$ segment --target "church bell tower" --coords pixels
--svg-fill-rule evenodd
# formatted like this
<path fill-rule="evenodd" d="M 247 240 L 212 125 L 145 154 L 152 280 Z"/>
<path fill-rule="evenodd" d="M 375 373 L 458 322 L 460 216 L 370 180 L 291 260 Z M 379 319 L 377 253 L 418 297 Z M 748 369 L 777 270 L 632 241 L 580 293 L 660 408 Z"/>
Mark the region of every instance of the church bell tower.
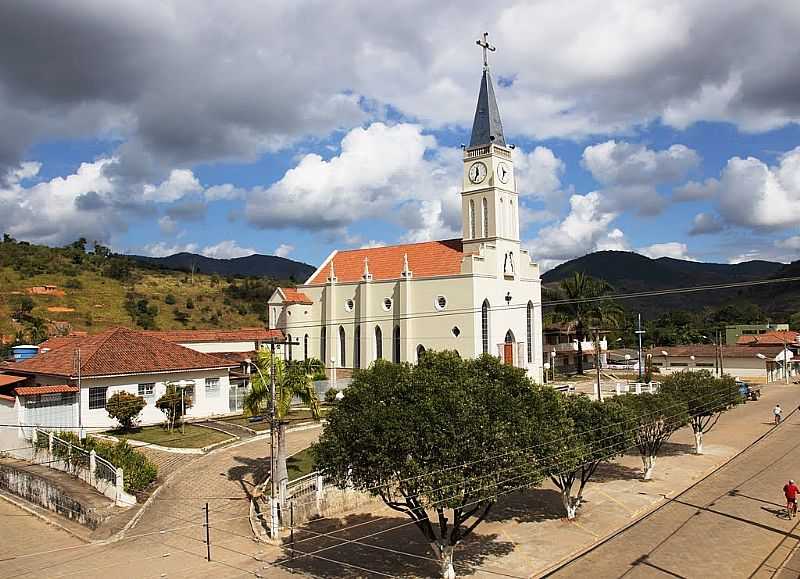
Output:
<path fill-rule="evenodd" d="M 462 194 L 463 243 L 465 252 L 478 252 L 482 244 L 504 245 L 503 250 L 509 245 L 519 247 L 519 222 L 518 201 L 511 147 L 506 144 L 487 59 L 487 52 L 496 50 L 488 42 L 488 36 L 485 32 L 482 39 L 476 42 L 483 49 L 484 63 L 480 89 L 469 146 L 464 148 L 464 170 Z"/>

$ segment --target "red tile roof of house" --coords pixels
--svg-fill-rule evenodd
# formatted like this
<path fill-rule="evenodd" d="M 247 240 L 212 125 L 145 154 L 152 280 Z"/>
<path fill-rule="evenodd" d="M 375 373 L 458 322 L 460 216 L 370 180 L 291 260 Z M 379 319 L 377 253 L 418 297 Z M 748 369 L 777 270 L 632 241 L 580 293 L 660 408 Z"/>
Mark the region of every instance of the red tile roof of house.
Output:
<path fill-rule="evenodd" d="M 6 386 L 17 383 L 22 382 L 28 379 L 28 377 L 22 376 L 17 376 L 6 374 L 0 374 L 0 387 Z"/>
<path fill-rule="evenodd" d="M 254 328 L 244 328 L 232 330 L 216 330 L 212 329 L 200 330 L 145 331 L 144 334 L 163 340 L 174 343 L 220 342 L 255 341 L 267 341 L 273 339 L 283 339 L 283 334 L 281 330 L 270 330 L 259 327 Z"/>
<path fill-rule="evenodd" d="M 461 239 L 446 240 L 342 251 L 336 253 L 333 257 L 334 274 L 339 282 L 355 282 L 362 278 L 364 270 L 364 259 L 368 258 L 369 270 L 375 280 L 400 279 L 403 268 L 404 255 L 408 256 L 409 268 L 415 277 L 420 278 L 458 274 L 461 270 L 461 262 L 464 255 Z M 328 260 L 312 278 L 308 280 L 307 284 L 324 284 L 330 276 L 330 260 Z"/>
<path fill-rule="evenodd" d="M 715 347 L 713 344 L 701 344 L 697 345 L 663 346 L 664 347 L 655 346 L 648 351 L 656 360 L 664 358 L 662 351 L 666 351 L 670 357 L 688 357 L 692 355 L 703 357 L 715 357 Z M 773 358 L 782 351 L 782 347 L 778 348 L 772 346 L 755 348 L 755 347 L 736 345 L 738 346 L 722 346 L 723 358 L 754 358 L 757 354 L 761 353 L 769 358 Z"/>
<path fill-rule="evenodd" d="M 285 297 L 283 304 L 301 304 L 312 305 L 313 301 L 305 294 L 299 291 L 295 288 L 281 287 L 280 290 Z"/>
<path fill-rule="evenodd" d="M 22 396 L 31 396 L 41 394 L 70 393 L 74 393 L 78 392 L 78 387 L 73 385 L 47 385 L 45 386 L 36 386 L 18 387 L 14 390 L 17 395 Z"/>
<path fill-rule="evenodd" d="M 740 336 L 737 340 L 737 345 L 759 346 L 766 345 L 778 345 L 783 346 L 784 342 L 788 345 L 796 344 L 800 333 L 793 331 L 771 331 L 762 334 L 752 335 L 746 335 Z"/>
<path fill-rule="evenodd" d="M 47 350 L 54 350 L 70 343 L 78 339 L 85 338 L 88 334 L 84 331 L 79 333 L 71 333 L 65 336 L 58 336 L 52 337 L 39 344 L 40 352 Z"/>
<path fill-rule="evenodd" d="M 76 367 L 76 350 L 80 348 L 81 360 L 81 376 L 86 377 L 111 375 L 142 374 L 198 369 L 226 368 L 234 366 L 212 355 L 199 352 L 139 331 L 117 327 L 92 336 L 74 340 L 66 345 L 17 363 L 8 364 L 7 368 L 12 371 L 25 374 L 43 374 L 73 378 L 77 376 Z"/>

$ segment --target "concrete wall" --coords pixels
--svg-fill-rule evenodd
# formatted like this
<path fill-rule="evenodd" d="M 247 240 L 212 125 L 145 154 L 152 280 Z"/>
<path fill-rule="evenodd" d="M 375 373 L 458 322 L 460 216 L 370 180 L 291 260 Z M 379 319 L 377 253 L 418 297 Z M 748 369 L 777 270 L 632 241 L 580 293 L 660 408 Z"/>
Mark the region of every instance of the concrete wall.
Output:
<path fill-rule="evenodd" d="M 653 357 L 653 366 L 663 374 L 667 374 L 687 370 L 707 370 L 714 373 L 714 357 L 696 357 L 694 361 L 689 357 L 669 356 L 665 362 L 664 357 Z M 750 358 L 729 358 L 723 359 L 723 369 L 724 373 L 734 377 L 766 377 L 766 362 L 754 356 Z"/>
<path fill-rule="evenodd" d="M 180 345 L 193 350 L 205 353 L 240 352 L 250 352 L 256 350 L 257 343 L 252 340 L 248 341 L 220 342 L 191 342 L 181 343 Z"/>
<path fill-rule="evenodd" d="M 21 447 L 26 445 L 21 433 L 21 429 L 14 426 L 0 426 L 0 452 Z M 18 412 L 15 401 L 0 399 L 0 425 L 12 425 L 18 423 Z"/>

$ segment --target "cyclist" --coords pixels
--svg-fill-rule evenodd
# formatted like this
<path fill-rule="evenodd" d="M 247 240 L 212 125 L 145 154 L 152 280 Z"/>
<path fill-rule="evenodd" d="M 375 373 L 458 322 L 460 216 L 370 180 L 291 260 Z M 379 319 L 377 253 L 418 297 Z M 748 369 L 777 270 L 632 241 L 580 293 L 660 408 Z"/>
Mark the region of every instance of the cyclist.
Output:
<path fill-rule="evenodd" d="M 780 404 L 776 404 L 776 405 L 773 410 L 774 420 L 774 421 L 776 425 L 780 424 L 782 416 L 782 410 L 780 406 Z"/>
<path fill-rule="evenodd" d="M 794 518 L 797 513 L 797 504 L 796 500 L 798 491 L 800 491 L 796 485 L 794 480 L 790 479 L 783 489 L 787 504 L 787 514 L 789 518 Z"/>

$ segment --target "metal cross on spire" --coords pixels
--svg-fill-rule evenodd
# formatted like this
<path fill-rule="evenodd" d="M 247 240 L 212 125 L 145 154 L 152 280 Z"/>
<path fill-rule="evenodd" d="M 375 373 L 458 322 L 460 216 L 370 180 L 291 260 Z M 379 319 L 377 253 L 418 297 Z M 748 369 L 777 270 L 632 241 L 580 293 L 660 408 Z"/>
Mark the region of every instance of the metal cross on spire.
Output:
<path fill-rule="evenodd" d="M 488 39 L 488 32 L 484 32 L 481 39 L 476 40 L 476 44 L 482 48 L 483 54 L 483 64 L 485 68 L 488 67 L 488 57 L 487 50 L 492 52 L 496 51 L 496 47 L 489 44 Z"/>

